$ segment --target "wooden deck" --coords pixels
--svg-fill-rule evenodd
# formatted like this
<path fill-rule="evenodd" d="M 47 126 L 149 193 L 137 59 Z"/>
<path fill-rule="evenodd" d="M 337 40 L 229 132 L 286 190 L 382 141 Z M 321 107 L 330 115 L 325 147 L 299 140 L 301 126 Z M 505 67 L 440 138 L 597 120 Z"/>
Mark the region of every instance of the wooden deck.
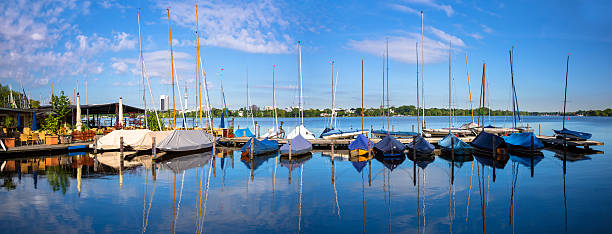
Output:
<path fill-rule="evenodd" d="M 604 145 L 604 143 L 599 141 L 591 140 L 580 141 L 572 140 L 567 140 L 567 146 L 574 147 L 585 147 L 583 148 L 588 149 L 592 146 L 599 146 Z M 558 146 L 563 146 L 564 141 L 563 139 L 559 139 L 553 136 L 545 136 L 539 135 L 538 138 L 539 139 L 544 143 L 549 145 Z"/>
<path fill-rule="evenodd" d="M 32 145 L 21 146 L 10 148 L 6 151 L 0 150 L 0 158 L 11 158 L 17 155 L 31 154 L 33 155 L 37 154 L 44 153 L 59 151 L 68 151 L 69 147 L 73 147 L 84 146 L 88 149 L 91 142 L 81 142 L 79 143 L 66 144 L 48 145 L 44 144 Z"/>

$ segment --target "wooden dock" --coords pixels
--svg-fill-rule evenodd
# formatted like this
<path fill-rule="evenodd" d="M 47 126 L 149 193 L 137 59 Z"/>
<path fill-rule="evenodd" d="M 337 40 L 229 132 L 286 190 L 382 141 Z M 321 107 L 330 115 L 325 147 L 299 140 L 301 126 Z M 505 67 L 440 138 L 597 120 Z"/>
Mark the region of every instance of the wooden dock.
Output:
<path fill-rule="evenodd" d="M 604 145 L 604 143 L 599 141 L 591 140 L 578 141 L 576 140 L 568 140 L 566 141 L 563 139 L 556 138 L 555 136 L 547 136 L 539 135 L 538 138 L 539 139 L 544 143 L 548 145 L 557 146 L 563 146 L 564 142 L 566 142 L 568 147 L 585 147 L 583 148 L 588 149 L 592 146 L 599 146 Z"/>
<path fill-rule="evenodd" d="M 354 139 L 337 139 L 333 140 L 323 139 L 318 138 L 316 139 L 308 140 L 313 146 L 324 147 L 330 147 L 332 144 L 340 146 L 345 145 L 349 145 Z M 238 137 L 236 138 L 220 138 L 218 142 L 224 143 L 227 145 L 236 146 L 245 144 L 250 138 L 246 137 Z M 432 144 L 437 144 L 443 137 L 430 137 L 425 139 Z M 412 143 L 413 138 L 398 138 L 397 140 L 404 144 Z M 461 140 L 467 143 L 471 142 L 475 137 L 460 137 Z M 285 144 L 289 141 L 286 139 L 274 138 L 270 140 L 276 140 L 280 144 Z M 377 138 L 369 139 L 374 143 L 376 143 L 383 139 Z M 265 138 L 258 138 L 258 140 L 262 140 Z"/>
<path fill-rule="evenodd" d="M 0 158 L 13 158 L 17 156 L 22 156 L 37 155 L 46 154 L 52 152 L 66 152 L 70 151 L 70 148 L 75 148 L 86 147 L 78 150 L 88 150 L 91 142 L 80 142 L 78 143 L 66 144 L 48 145 L 44 144 L 32 145 L 20 146 L 7 149 L 7 151 L 0 150 Z"/>

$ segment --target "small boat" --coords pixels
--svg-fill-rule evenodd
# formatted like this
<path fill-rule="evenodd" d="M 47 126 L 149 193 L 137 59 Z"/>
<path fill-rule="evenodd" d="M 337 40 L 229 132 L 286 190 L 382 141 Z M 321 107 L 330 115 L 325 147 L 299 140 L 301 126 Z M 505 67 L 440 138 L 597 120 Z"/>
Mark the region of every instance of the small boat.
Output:
<path fill-rule="evenodd" d="M 386 157 L 401 156 L 403 156 L 403 154 L 406 148 L 406 146 L 390 135 L 388 135 L 378 142 L 379 143 L 374 144 L 374 148 L 377 152 L 378 153 Z"/>
<path fill-rule="evenodd" d="M 491 156 L 495 148 L 496 151 L 496 155 L 505 155 L 507 152 L 507 146 L 504 139 L 494 134 L 489 133 L 485 131 L 481 131 L 471 143 L 474 149 L 474 152 L 481 154 L 485 156 Z M 492 143 L 495 142 L 495 144 Z"/>
<path fill-rule="evenodd" d="M 266 139 L 260 141 L 258 140 L 254 137 L 253 137 L 248 141 L 247 141 L 241 149 L 242 153 L 241 156 L 250 155 L 251 153 L 251 143 L 253 143 L 253 148 L 252 146 L 253 154 L 254 155 L 261 155 L 274 152 L 278 150 L 279 149 L 278 142 L 279 141 Z"/>
<path fill-rule="evenodd" d="M 504 169 L 509 159 L 508 155 L 501 156 L 495 159 L 490 158 L 492 157 L 487 157 L 479 156 L 475 155 L 474 157 L 476 161 L 486 166 L 488 166 L 492 168 L 503 169 Z"/>
<path fill-rule="evenodd" d="M 212 147 L 216 140 L 214 136 L 210 134 L 203 130 L 173 130 L 164 140 L 159 142 L 155 147 L 160 150 L 168 153 L 175 152 L 188 152 L 193 151 L 204 150 L 208 149 Z"/>
<path fill-rule="evenodd" d="M 351 142 L 348 147 L 351 156 L 357 156 L 367 154 L 370 152 L 374 145 L 364 134 L 361 134 L 356 137 L 356 139 Z"/>
<path fill-rule="evenodd" d="M 289 144 L 284 144 L 280 149 L 281 156 L 282 155 L 289 155 L 289 151 L 293 155 L 300 155 L 304 154 L 309 153 L 312 151 L 312 144 L 301 135 L 298 135 L 292 139 L 291 140 L 291 147 L 289 147 Z"/>
<path fill-rule="evenodd" d="M 435 147 L 424 138 L 421 136 L 417 136 L 414 141 L 407 144 L 406 147 L 407 148 L 412 151 L 416 150 L 417 155 L 429 155 L 433 154 Z M 410 152 L 408 156 L 412 155 Z"/>
<path fill-rule="evenodd" d="M 234 133 L 236 138 L 237 137 L 252 137 L 256 136 L 247 128 L 243 128 L 245 129 L 237 129 Z"/>
<path fill-rule="evenodd" d="M 124 147 L 138 146 L 138 144 L 148 133 L 153 132 L 147 129 L 126 130 L 120 129 L 122 130 L 115 130 L 104 136 L 98 139 L 96 143 L 96 148 L 99 150 L 118 150 L 120 147 L 120 140 L 123 136 L 123 143 Z M 149 144 L 150 149 L 151 144 Z"/>
<path fill-rule="evenodd" d="M 443 152 L 451 153 L 453 150 L 455 154 L 460 155 L 467 155 L 472 153 L 472 147 L 468 144 L 459 139 L 458 137 L 453 134 L 449 133 L 442 139 L 438 142 L 438 147 L 439 145 Z"/>
<path fill-rule="evenodd" d="M 553 130 L 555 134 L 555 136 L 562 138 L 565 138 L 569 140 L 587 140 L 591 138 L 592 136 L 592 134 L 583 132 L 575 131 L 570 130 L 566 128 L 561 129 L 563 130 Z"/>
<path fill-rule="evenodd" d="M 383 130 L 373 130 L 372 133 L 375 136 L 380 137 L 384 137 L 388 135 L 390 135 L 396 138 L 411 138 L 419 134 L 415 132 L 405 131 L 390 131 L 382 129 Z"/>
<path fill-rule="evenodd" d="M 539 152 L 544 148 L 544 144 L 531 132 L 524 132 L 522 133 L 514 133 L 508 136 L 502 137 L 507 145 L 509 146 L 509 150 L 514 153 L 521 154 L 527 154 L 531 153 L 533 149 L 534 153 Z M 531 144 L 533 141 L 533 148 Z"/>
<path fill-rule="evenodd" d="M 559 138 L 568 138 L 571 140 L 587 140 L 591 138 L 593 134 L 583 132 L 568 130 L 570 129 L 565 128 L 566 112 L 567 88 L 568 73 L 569 63 L 569 54 L 567 58 L 566 68 L 565 89 L 565 93 L 563 111 L 563 126 L 562 130 L 554 130 L 555 135 Z"/>
<path fill-rule="evenodd" d="M 291 132 L 287 134 L 286 138 L 288 139 L 292 139 L 299 135 L 302 135 L 305 139 L 309 139 L 310 140 L 315 139 L 315 137 L 308 129 L 307 130 L 303 124 L 299 124 L 301 125 L 295 127 Z"/>
<path fill-rule="evenodd" d="M 341 130 L 333 128 L 325 128 L 323 132 L 321 133 L 320 138 L 331 140 L 334 139 L 340 139 L 353 138 L 360 134 L 366 134 L 367 132 L 368 131 L 352 130 Z"/>

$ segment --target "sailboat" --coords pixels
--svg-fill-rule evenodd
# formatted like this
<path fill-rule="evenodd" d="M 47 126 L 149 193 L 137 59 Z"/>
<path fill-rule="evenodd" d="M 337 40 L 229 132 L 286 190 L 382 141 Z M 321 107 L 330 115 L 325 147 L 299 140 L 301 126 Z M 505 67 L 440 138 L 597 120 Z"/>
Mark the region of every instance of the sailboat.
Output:
<path fill-rule="evenodd" d="M 304 126 L 303 115 L 303 108 L 302 103 L 303 105 L 302 98 L 303 100 L 302 93 L 302 82 L 301 59 L 301 50 L 302 44 L 301 46 L 300 41 L 298 41 L 298 82 L 299 96 L 298 101 L 299 105 L 298 105 L 300 113 L 300 125 L 296 126 L 286 137 L 288 139 L 292 139 L 296 137 L 297 135 L 301 135 L 306 139 L 310 140 L 315 138 L 314 134 L 313 134 Z"/>
<path fill-rule="evenodd" d="M 372 150 L 373 144 L 364 134 L 360 134 L 348 145 L 349 153 L 351 157 L 355 156 L 359 156 L 367 154 L 370 154 L 371 150 Z M 361 72 L 362 76 L 361 77 L 362 88 L 361 103 L 361 118 L 362 130 L 364 129 L 363 124 L 364 126 L 364 105 L 363 92 L 364 88 L 363 83 L 363 59 L 361 62 Z"/>
<path fill-rule="evenodd" d="M 335 97 L 338 77 L 338 73 L 336 73 L 335 81 L 334 83 L 333 69 L 334 61 L 332 61 L 332 96 L 331 98 L 332 102 L 332 106 L 330 120 L 328 124 L 321 134 L 319 138 L 328 139 L 340 139 L 353 138 L 360 134 L 364 134 L 367 132 L 360 130 L 344 130 L 336 129 L 337 127 L 336 122 L 337 124 L 337 115 L 335 107 Z"/>
<path fill-rule="evenodd" d="M 554 130 L 556 136 L 559 138 L 574 140 L 587 140 L 591 138 L 592 134 L 590 133 L 575 131 L 565 128 L 566 112 L 567 91 L 569 60 L 569 55 L 568 55 L 566 64 L 566 68 L 565 89 L 564 96 L 563 117 L 563 129 L 559 130 Z"/>
<path fill-rule="evenodd" d="M 286 144 L 283 145 L 280 149 L 281 156 L 282 155 L 290 155 L 288 154 L 299 156 L 297 155 L 307 154 L 311 152 L 312 150 L 312 144 L 307 140 L 300 134 L 290 140 L 290 143 Z"/>
<path fill-rule="evenodd" d="M 449 41 L 449 109 L 448 107 L 449 115 L 449 123 L 448 134 L 442 139 L 438 143 L 438 144 L 444 152 L 449 152 L 452 154 L 470 154 L 473 148 L 468 144 L 464 142 L 460 139 L 453 133 L 452 122 L 452 67 L 451 69 L 452 63 L 451 57 L 452 51 L 452 47 Z"/>
<path fill-rule="evenodd" d="M 243 156 L 249 155 L 252 153 L 253 156 L 259 155 L 270 154 L 268 153 L 276 152 L 279 148 L 278 143 L 279 142 L 275 140 L 271 140 L 267 138 L 260 141 L 254 137 L 251 137 L 250 140 L 245 143 L 241 149 L 242 153 L 240 154 Z"/>
<path fill-rule="evenodd" d="M 520 133 L 512 133 L 511 135 L 503 137 L 504 141 L 508 144 L 510 151 L 516 154 L 523 155 L 527 155 L 532 154 L 538 152 L 544 148 L 544 144 L 535 136 L 533 132 L 524 132 Z M 513 115 L 512 120 L 512 128 L 515 129 L 516 127 L 515 109 L 519 110 L 518 109 L 518 101 L 517 96 L 515 91 L 514 80 L 514 46 L 510 52 L 510 60 L 512 83 L 512 102 L 513 106 L 512 111 Z M 521 113 L 518 110 L 517 113 Z M 520 118 L 520 115 L 516 116 Z"/>
<path fill-rule="evenodd" d="M 247 69 L 246 76 L 246 106 L 245 110 L 248 118 L 249 114 L 250 115 L 253 128 L 255 129 L 255 123 L 253 117 L 252 110 L 249 101 L 249 94 L 248 75 L 248 71 Z M 250 130 L 248 127 L 247 127 L 240 129 L 240 128 L 235 131 L 235 137 L 253 137 L 255 136 Z"/>
<path fill-rule="evenodd" d="M 378 130 L 373 130 L 372 135 L 379 137 L 386 137 L 388 134 L 396 138 L 410 138 L 419 134 L 415 132 L 405 131 L 390 131 L 390 126 L 389 95 L 390 91 L 389 90 L 389 59 L 388 40 L 386 46 L 386 70 L 387 74 L 386 79 L 386 109 L 385 106 L 385 86 L 384 63 L 383 59 L 383 68 L 382 85 L 383 89 L 382 98 L 382 114 L 383 114 L 382 118 L 383 120 L 382 129 Z M 387 128 L 385 130 L 385 112 L 387 113 L 386 120 L 387 124 Z"/>
<path fill-rule="evenodd" d="M 273 128 L 268 129 L 266 133 L 262 135 L 262 137 L 267 138 L 278 138 L 282 133 L 279 129 L 276 104 L 275 86 L 275 82 L 274 75 L 276 65 L 273 65 L 272 81 L 273 105 L 274 124 Z"/>
<path fill-rule="evenodd" d="M 165 139 L 156 144 L 156 148 L 167 153 L 185 153 L 195 151 L 210 149 L 216 141 L 214 136 L 202 130 L 173 130 Z M 170 14 L 169 9 L 167 9 L 168 15 L 170 41 L 171 61 L 172 74 L 173 92 L 174 93 L 174 71 L 172 42 L 170 24 Z M 176 118 L 174 115 L 173 128 L 176 129 Z M 174 94 L 173 95 L 173 107 L 174 105 Z"/>

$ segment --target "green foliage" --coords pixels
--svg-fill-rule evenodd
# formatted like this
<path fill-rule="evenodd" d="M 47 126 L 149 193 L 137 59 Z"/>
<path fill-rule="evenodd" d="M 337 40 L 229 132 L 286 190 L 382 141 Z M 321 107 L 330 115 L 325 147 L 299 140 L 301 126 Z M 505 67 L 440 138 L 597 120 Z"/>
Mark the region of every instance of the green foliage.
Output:
<path fill-rule="evenodd" d="M 11 127 L 15 126 L 16 122 L 14 118 L 11 116 L 6 116 L 4 119 L 3 126 L 7 127 Z"/>
<path fill-rule="evenodd" d="M 161 130 L 156 116 L 155 113 L 148 113 L 146 121 L 147 121 L 148 129 L 154 131 L 159 131 Z M 161 119 L 161 116 L 160 117 Z"/>
<path fill-rule="evenodd" d="M 57 191 L 61 190 L 62 194 L 66 193 L 67 189 L 70 185 L 69 176 L 70 174 L 67 169 L 65 169 L 59 166 L 56 166 L 52 167 L 48 167 L 47 170 L 47 180 L 53 191 Z"/>
<path fill-rule="evenodd" d="M 65 96 L 63 90 L 58 97 L 53 95 L 50 103 L 53 109 L 53 113 L 48 116 L 45 120 L 43 124 L 43 129 L 49 132 L 56 133 L 64 122 L 66 118 L 70 112 L 70 100 Z"/>
<path fill-rule="evenodd" d="M 1 85 L 0 83 L 0 100 L 7 100 L 8 102 L 11 93 L 18 108 L 27 108 L 27 106 L 21 106 L 20 98 L 25 98 L 25 96 L 20 92 L 14 90 L 10 90 L 8 85 Z M 40 102 L 32 99 L 29 99 L 31 109 L 32 108 L 36 108 L 40 106 Z"/>

